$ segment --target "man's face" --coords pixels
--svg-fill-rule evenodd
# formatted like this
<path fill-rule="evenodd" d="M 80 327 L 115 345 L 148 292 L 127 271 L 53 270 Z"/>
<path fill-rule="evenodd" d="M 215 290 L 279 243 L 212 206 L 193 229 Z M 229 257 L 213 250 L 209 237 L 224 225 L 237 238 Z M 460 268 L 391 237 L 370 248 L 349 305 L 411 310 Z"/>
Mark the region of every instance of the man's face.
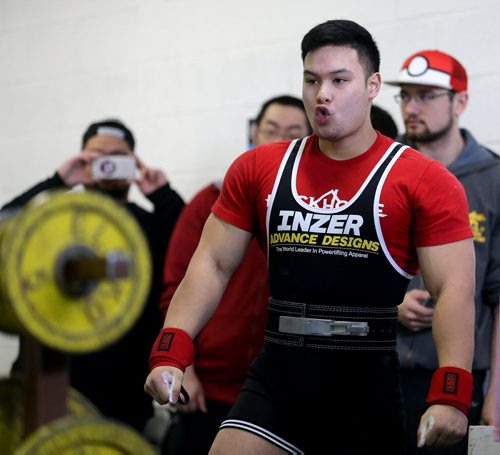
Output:
<path fill-rule="evenodd" d="M 86 143 L 83 151 L 90 151 L 96 153 L 100 156 L 113 155 L 134 155 L 127 142 L 114 136 L 102 135 L 97 135 L 90 138 Z M 100 191 L 116 199 L 125 200 L 127 197 L 130 185 L 126 180 L 102 180 L 98 183 L 86 186 L 89 188 Z"/>
<path fill-rule="evenodd" d="M 253 132 L 253 141 L 255 145 L 265 144 L 280 141 L 287 141 L 303 137 L 308 134 L 308 128 L 306 114 L 300 108 L 293 106 L 275 103 L 268 106 L 264 113 L 259 125 L 256 125 Z"/>
<path fill-rule="evenodd" d="M 304 60 L 303 99 L 309 120 L 316 135 L 321 139 L 332 141 L 339 140 L 358 130 L 369 120 L 371 101 L 378 93 L 380 86 L 380 77 L 378 73 L 374 73 L 367 78 L 358 56 L 357 51 L 351 48 L 342 46 L 324 46 L 308 53 Z"/>
<path fill-rule="evenodd" d="M 402 117 L 405 125 L 406 135 L 411 141 L 422 143 L 427 143 L 435 141 L 446 135 L 453 127 L 455 120 L 455 111 L 454 100 L 455 94 L 449 90 L 437 87 L 409 84 L 402 85 L 398 96 L 399 100 Z"/>

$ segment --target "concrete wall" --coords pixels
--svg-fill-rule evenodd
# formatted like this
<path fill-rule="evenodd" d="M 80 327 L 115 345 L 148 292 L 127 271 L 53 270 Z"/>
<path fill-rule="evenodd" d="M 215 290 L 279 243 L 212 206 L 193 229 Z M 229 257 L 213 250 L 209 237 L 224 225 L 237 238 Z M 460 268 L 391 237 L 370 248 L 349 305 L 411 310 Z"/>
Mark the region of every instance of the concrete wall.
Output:
<path fill-rule="evenodd" d="M 257 0 L 244 2 L 232 0 L 43 0 L 0 0 L 0 205 L 35 182 L 53 173 L 62 160 L 79 151 L 81 134 L 91 121 L 111 116 L 120 118 L 130 125 L 137 137 L 137 153 L 149 164 L 164 169 L 176 189 L 188 200 L 202 185 L 223 175 L 228 165 L 247 145 L 247 123 L 264 99 L 282 93 L 301 94 L 300 40 L 312 26 L 331 18 L 348 18 L 359 22 L 372 32 L 381 49 L 383 78 L 395 77 L 403 60 L 411 53 L 422 48 L 439 48 L 457 56 L 469 71 L 471 100 L 462 122 L 485 144 L 500 151 L 500 130 L 497 126 L 496 109 L 500 104 L 500 35 L 497 24 L 500 13 L 500 3 L 494 0 L 423 0 L 411 3 L 394 0 L 339 2 L 328 0 Z M 377 102 L 393 114 L 401 127 L 398 108 L 392 98 L 396 88 L 384 87 Z M 10 338 L 0 342 L 0 372 L 8 368 L 17 344 Z"/>

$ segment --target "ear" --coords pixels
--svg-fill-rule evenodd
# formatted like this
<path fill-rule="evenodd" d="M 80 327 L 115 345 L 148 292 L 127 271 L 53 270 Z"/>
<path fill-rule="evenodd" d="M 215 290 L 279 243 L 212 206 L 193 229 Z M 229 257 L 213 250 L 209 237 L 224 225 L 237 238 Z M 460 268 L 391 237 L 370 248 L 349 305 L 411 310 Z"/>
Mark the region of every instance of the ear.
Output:
<path fill-rule="evenodd" d="M 367 83 L 368 95 L 370 100 L 373 101 L 373 100 L 378 94 L 380 90 L 381 86 L 381 76 L 379 72 L 375 72 L 368 78 Z"/>
<path fill-rule="evenodd" d="M 467 106 L 468 102 L 468 93 L 466 92 L 457 92 L 454 97 L 453 100 L 453 109 L 455 114 L 459 116 L 460 115 L 464 112 Z"/>

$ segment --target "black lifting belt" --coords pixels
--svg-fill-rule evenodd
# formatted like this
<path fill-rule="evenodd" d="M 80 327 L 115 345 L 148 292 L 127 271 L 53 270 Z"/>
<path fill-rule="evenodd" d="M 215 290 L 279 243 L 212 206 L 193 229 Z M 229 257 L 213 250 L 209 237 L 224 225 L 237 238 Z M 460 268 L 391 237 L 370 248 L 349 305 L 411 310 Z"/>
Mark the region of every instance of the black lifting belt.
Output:
<path fill-rule="evenodd" d="M 397 307 L 353 307 L 320 305 L 286 301 L 269 298 L 268 319 L 265 337 L 267 342 L 289 346 L 334 350 L 379 351 L 396 350 Z"/>

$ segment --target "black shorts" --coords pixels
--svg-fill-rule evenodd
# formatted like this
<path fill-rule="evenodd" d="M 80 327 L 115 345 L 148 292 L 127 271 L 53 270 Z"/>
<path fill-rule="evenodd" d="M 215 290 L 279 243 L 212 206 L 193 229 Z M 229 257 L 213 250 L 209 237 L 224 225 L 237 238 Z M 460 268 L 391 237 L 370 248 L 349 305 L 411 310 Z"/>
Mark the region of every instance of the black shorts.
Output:
<path fill-rule="evenodd" d="M 307 454 L 364 455 L 375 453 L 398 455 L 404 454 L 404 424 L 399 385 L 397 355 L 395 351 L 381 352 L 360 352 L 330 351 L 281 346 L 267 343 L 251 366 L 237 401 L 220 428 L 239 428 L 260 436 L 292 454 Z"/>

